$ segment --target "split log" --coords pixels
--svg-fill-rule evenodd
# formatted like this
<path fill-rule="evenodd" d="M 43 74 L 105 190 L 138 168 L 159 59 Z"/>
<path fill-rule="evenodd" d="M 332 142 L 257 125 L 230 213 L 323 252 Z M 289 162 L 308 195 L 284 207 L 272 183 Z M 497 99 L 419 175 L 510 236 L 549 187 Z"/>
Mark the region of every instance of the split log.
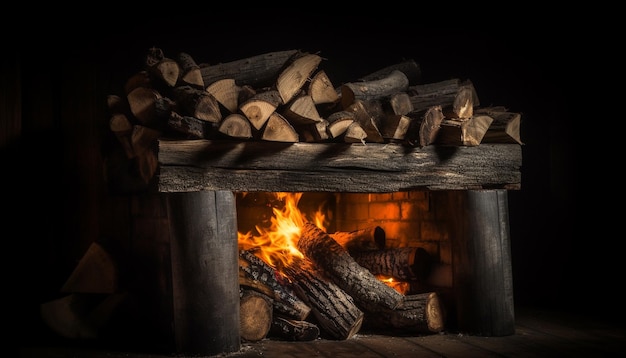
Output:
<path fill-rule="evenodd" d="M 385 141 L 398 141 L 402 142 L 406 139 L 406 135 L 410 127 L 412 120 L 409 116 L 396 114 L 389 114 L 384 117 L 383 124 L 381 128 L 381 134 Z"/>
<path fill-rule="evenodd" d="M 505 107 L 489 107 L 485 108 L 476 109 L 474 114 L 484 114 L 493 118 L 493 121 L 489 127 L 482 140 L 483 143 L 516 143 L 522 145 L 520 133 L 521 115 L 522 114 L 510 112 Z"/>
<path fill-rule="evenodd" d="M 350 252 L 355 261 L 360 265 L 366 268 L 375 275 L 380 275 L 389 276 L 402 281 L 414 280 L 423 281 L 427 280 L 430 274 L 433 261 L 430 255 L 425 249 L 417 247 L 402 247 L 398 248 L 391 248 L 374 251 L 368 251 Z"/>
<path fill-rule="evenodd" d="M 446 314 L 445 310 L 437 293 L 433 292 L 410 295 L 407 295 L 401 305 L 394 310 L 386 309 L 382 310 L 373 314 L 366 314 L 364 321 L 364 327 L 377 329 L 384 328 L 413 329 L 417 333 L 437 333 L 442 331 L 445 326 Z"/>
<path fill-rule="evenodd" d="M 89 247 L 75 268 L 62 287 L 60 292 L 83 293 L 106 293 L 111 294 L 118 291 L 118 268 L 116 263 L 106 249 L 101 246 L 98 242 L 93 242 Z"/>
<path fill-rule="evenodd" d="M 269 90 L 257 93 L 242 103 L 239 108 L 239 111 L 245 115 L 253 126 L 259 131 L 265 124 L 271 115 L 281 103 L 281 99 L 277 90 Z"/>
<path fill-rule="evenodd" d="M 297 320 L 304 320 L 309 316 L 311 309 L 294 291 L 288 283 L 278 279 L 275 270 L 249 250 L 240 250 L 239 257 L 239 279 L 240 285 L 245 285 L 267 295 L 273 299 L 274 310 L 284 317 L 291 318 Z"/>
<path fill-rule="evenodd" d="M 315 106 L 315 103 L 310 95 L 303 94 L 298 96 L 294 99 L 282 109 L 281 114 L 294 125 L 313 124 L 318 123 L 323 121 Z"/>
<path fill-rule="evenodd" d="M 379 226 L 373 226 L 369 227 L 348 232 L 342 231 L 329 234 L 329 236 L 351 254 L 362 251 L 382 250 L 385 246 L 386 242 L 386 234 L 383 228 Z"/>
<path fill-rule="evenodd" d="M 353 121 L 347 128 L 342 136 L 345 143 L 359 143 L 366 144 L 367 133 L 359 123 Z"/>
<path fill-rule="evenodd" d="M 200 68 L 192 56 L 184 52 L 178 54 L 176 59 L 180 67 L 180 82 L 184 85 L 189 85 L 196 88 L 200 89 L 204 89 L 204 83 L 200 69 Z"/>
<path fill-rule="evenodd" d="M 439 132 L 437 137 L 435 143 L 440 145 L 473 146 L 477 146 L 481 143 L 484 136 L 493 121 L 492 117 L 485 115 L 477 115 L 465 120 L 451 120 L 445 119 L 441 122 Z"/>
<path fill-rule="evenodd" d="M 276 82 L 275 87 L 279 93 L 283 104 L 286 104 L 302 89 L 306 82 L 318 67 L 322 60 L 322 59 L 319 55 L 306 53 L 295 55 L 289 64 L 280 74 Z"/>
<path fill-rule="evenodd" d="M 294 127 L 290 124 L 288 120 L 278 113 L 275 112 L 270 115 L 264 128 L 263 129 L 263 133 L 261 139 L 266 141 L 285 142 L 293 143 L 299 141 L 299 136 L 297 132 Z"/>
<path fill-rule="evenodd" d="M 146 66 L 152 75 L 159 79 L 169 87 L 174 87 L 178 81 L 180 73 L 180 67 L 178 62 L 173 59 L 166 57 L 160 48 L 153 47 L 148 50 L 145 61 Z"/>
<path fill-rule="evenodd" d="M 240 288 L 240 336 L 245 341 L 254 342 L 259 341 L 265 338 L 270 330 L 273 320 L 272 301 L 270 297 L 261 293 L 243 288 Z"/>
<path fill-rule="evenodd" d="M 413 111 L 414 109 L 409 96 L 406 92 L 403 92 L 394 94 L 387 98 L 383 99 L 382 103 L 384 111 L 388 113 L 399 115 L 405 115 Z"/>
<path fill-rule="evenodd" d="M 380 117 L 372 114 L 370 110 L 364 101 L 359 100 L 355 100 L 352 104 L 344 109 L 355 114 L 355 122 L 359 124 L 367 134 L 366 142 L 381 143 L 385 141 L 379 129 L 380 121 Z"/>
<path fill-rule="evenodd" d="M 287 50 L 267 53 L 230 62 L 217 64 L 213 65 L 201 66 L 201 71 L 204 83 L 207 86 L 216 81 L 227 78 L 233 78 L 239 86 L 248 85 L 257 88 L 270 87 L 268 86 L 273 85 L 281 71 L 292 56 L 296 55 L 300 51 L 296 50 Z"/>
<path fill-rule="evenodd" d="M 355 303 L 353 298 L 336 284 L 309 260 L 305 258 L 295 262 L 285 268 L 286 273 L 294 284 L 298 294 L 311 308 L 314 316 L 323 332 L 334 339 L 343 340 L 351 338 L 360 330 L 363 320 L 364 314 Z"/>
<path fill-rule="evenodd" d="M 376 278 L 371 272 L 357 263 L 346 250 L 326 233 L 311 222 L 307 222 L 301 229 L 301 235 L 297 244 L 299 250 L 314 263 L 319 267 L 323 269 L 334 282 L 351 296 L 360 307 L 366 310 L 376 310 L 378 306 L 393 309 L 403 301 L 403 295 Z"/>
<path fill-rule="evenodd" d="M 317 339 L 320 333 L 320 329 L 316 324 L 306 321 L 299 321 L 288 319 L 281 317 L 274 317 L 270 330 L 268 334 L 270 336 L 289 341 L 311 341 Z"/>
<path fill-rule="evenodd" d="M 340 137 L 345 133 L 347 129 L 355 120 L 355 116 L 354 112 L 343 110 L 332 113 L 327 119 L 328 123 L 327 130 L 330 138 L 336 138 Z"/>
<path fill-rule="evenodd" d="M 209 93 L 204 90 L 197 89 L 191 86 L 186 85 L 184 86 L 179 86 L 174 88 L 173 93 L 174 99 L 183 115 L 188 115 L 206 121 L 217 123 L 222 119 L 221 111 L 217 100 Z"/>
<path fill-rule="evenodd" d="M 228 112 L 233 113 L 237 111 L 239 104 L 240 93 L 243 88 L 237 85 L 234 79 L 230 78 L 220 80 L 216 81 L 206 87 L 206 91 L 212 95 Z"/>
<path fill-rule="evenodd" d="M 223 119 L 219 125 L 218 130 L 221 133 L 231 138 L 245 139 L 249 139 L 253 137 L 252 132 L 252 128 L 250 123 L 247 118 L 243 115 L 238 113 L 233 113 L 228 115 Z"/>
<path fill-rule="evenodd" d="M 152 88 L 146 87 L 137 87 L 129 92 L 126 97 L 131 111 L 133 115 L 141 124 L 149 126 L 154 126 L 156 121 L 157 116 L 155 114 L 155 102 L 163 96 L 159 92 Z"/>
<path fill-rule="evenodd" d="M 410 112 L 408 115 L 412 120 L 409 128 L 405 137 L 406 142 L 411 145 L 416 145 L 420 147 L 428 146 L 436 141 L 440 128 L 441 123 L 444 118 L 443 112 L 441 106 L 434 106 L 423 110 Z"/>
<path fill-rule="evenodd" d="M 327 74 L 324 70 L 318 70 L 313 76 L 307 89 L 307 94 L 310 95 L 313 101 L 316 105 L 337 103 L 339 100 L 339 96 Z"/>

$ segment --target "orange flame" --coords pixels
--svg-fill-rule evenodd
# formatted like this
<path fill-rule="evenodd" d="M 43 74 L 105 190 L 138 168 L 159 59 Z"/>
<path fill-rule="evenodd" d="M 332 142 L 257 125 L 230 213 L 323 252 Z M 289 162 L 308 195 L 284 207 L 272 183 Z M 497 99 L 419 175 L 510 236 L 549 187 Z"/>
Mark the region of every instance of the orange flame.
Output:
<path fill-rule="evenodd" d="M 280 272 L 282 267 L 289 266 L 294 260 L 305 257 L 297 248 L 297 243 L 300 237 L 301 229 L 309 219 L 302 213 L 298 207 L 299 201 L 303 193 L 295 193 L 277 192 L 273 194 L 285 205 L 282 207 L 272 207 L 273 215 L 271 219 L 271 224 L 268 228 L 264 228 L 257 225 L 255 228 L 260 235 L 256 236 L 249 232 L 245 234 L 238 232 L 238 242 L 240 250 L 247 250 L 254 249 L 255 254 L 269 265 L 273 267 Z M 321 209 L 313 213 L 313 217 L 310 221 L 314 222 L 320 228 L 324 229 L 326 219 L 324 214 Z"/>
<path fill-rule="evenodd" d="M 409 282 L 397 281 L 392 277 L 387 276 L 383 275 L 376 275 L 377 278 L 388 286 L 394 289 L 400 293 L 402 294 L 406 294 L 409 290 Z"/>

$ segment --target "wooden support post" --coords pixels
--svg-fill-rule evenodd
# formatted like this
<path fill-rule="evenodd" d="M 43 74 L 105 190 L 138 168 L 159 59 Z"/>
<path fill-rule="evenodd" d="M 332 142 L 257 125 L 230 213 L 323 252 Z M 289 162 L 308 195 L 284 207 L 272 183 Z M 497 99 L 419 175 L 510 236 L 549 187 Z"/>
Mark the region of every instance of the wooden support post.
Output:
<path fill-rule="evenodd" d="M 456 208 L 454 218 L 456 222 L 451 234 L 453 281 L 455 295 L 457 323 L 459 331 L 470 334 L 484 336 L 503 336 L 515 334 L 513 290 L 508 211 L 508 199 L 506 190 L 468 190 L 450 192 L 450 208 Z"/>
<path fill-rule="evenodd" d="M 169 214 L 171 222 L 171 249 L 173 304 L 173 329 L 178 353 L 201 355 L 215 355 L 240 351 L 240 334 L 237 231 L 235 196 L 231 191 L 201 191 L 197 192 L 169 194 Z"/>

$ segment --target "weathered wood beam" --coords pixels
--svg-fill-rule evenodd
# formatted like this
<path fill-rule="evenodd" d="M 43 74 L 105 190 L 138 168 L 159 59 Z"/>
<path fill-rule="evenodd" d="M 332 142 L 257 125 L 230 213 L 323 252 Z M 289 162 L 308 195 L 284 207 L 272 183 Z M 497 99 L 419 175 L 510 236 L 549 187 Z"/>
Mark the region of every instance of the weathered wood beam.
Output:
<path fill-rule="evenodd" d="M 522 149 L 519 144 L 482 144 L 478 146 L 442 146 L 410 147 L 397 144 L 301 143 L 212 141 L 211 140 L 158 140 L 158 192 L 188 192 L 210 190 L 251 191 L 386 192 L 417 190 L 461 190 L 494 189 L 519 190 L 521 186 Z"/>

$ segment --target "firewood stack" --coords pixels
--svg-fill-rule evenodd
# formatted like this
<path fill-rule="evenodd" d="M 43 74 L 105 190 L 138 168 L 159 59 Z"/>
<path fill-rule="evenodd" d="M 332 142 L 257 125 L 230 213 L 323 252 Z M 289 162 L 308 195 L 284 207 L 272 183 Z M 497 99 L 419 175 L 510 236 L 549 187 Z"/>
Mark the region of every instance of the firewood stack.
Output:
<path fill-rule="evenodd" d="M 311 223 L 306 223 L 301 230 L 298 247 L 305 257 L 277 271 L 255 255 L 255 249 L 241 249 L 239 278 L 241 297 L 240 312 L 242 340 L 255 341 L 270 337 L 295 341 L 312 340 L 320 336 L 340 340 L 348 339 L 359 333 L 363 325 L 380 330 L 401 330 L 408 334 L 431 334 L 443 331 L 446 319 L 446 311 L 437 292 L 427 290 L 413 294 L 402 293 L 378 278 L 377 273 L 398 279 L 414 279 L 427 273 L 423 272 L 430 263 L 424 250 L 416 256 L 417 248 L 403 248 L 385 249 L 380 237 L 382 228 L 376 227 L 349 232 L 328 234 Z M 258 298 L 258 304 L 250 304 L 250 297 Z"/>
<path fill-rule="evenodd" d="M 510 112 L 504 107 L 481 107 L 473 83 L 468 80 L 451 79 L 435 83 L 420 84 L 420 66 L 413 60 L 402 61 L 353 81 L 336 86 L 323 68 L 324 59 L 319 55 L 295 50 L 273 52 L 231 62 L 212 65 L 198 64 L 188 53 L 180 53 L 173 58 L 167 57 L 160 48 L 150 48 L 147 54 L 144 67 L 125 82 L 122 95 L 108 95 L 109 124 L 124 154 L 110 158 L 112 168 L 131 166 L 138 179 L 145 184 L 152 180 L 158 165 L 154 143 L 159 138 L 289 142 L 397 143 L 410 146 L 447 145 L 477 146 L 481 143 L 522 143 L 519 134 L 520 114 Z M 110 175 L 120 174 L 111 170 Z"/>

